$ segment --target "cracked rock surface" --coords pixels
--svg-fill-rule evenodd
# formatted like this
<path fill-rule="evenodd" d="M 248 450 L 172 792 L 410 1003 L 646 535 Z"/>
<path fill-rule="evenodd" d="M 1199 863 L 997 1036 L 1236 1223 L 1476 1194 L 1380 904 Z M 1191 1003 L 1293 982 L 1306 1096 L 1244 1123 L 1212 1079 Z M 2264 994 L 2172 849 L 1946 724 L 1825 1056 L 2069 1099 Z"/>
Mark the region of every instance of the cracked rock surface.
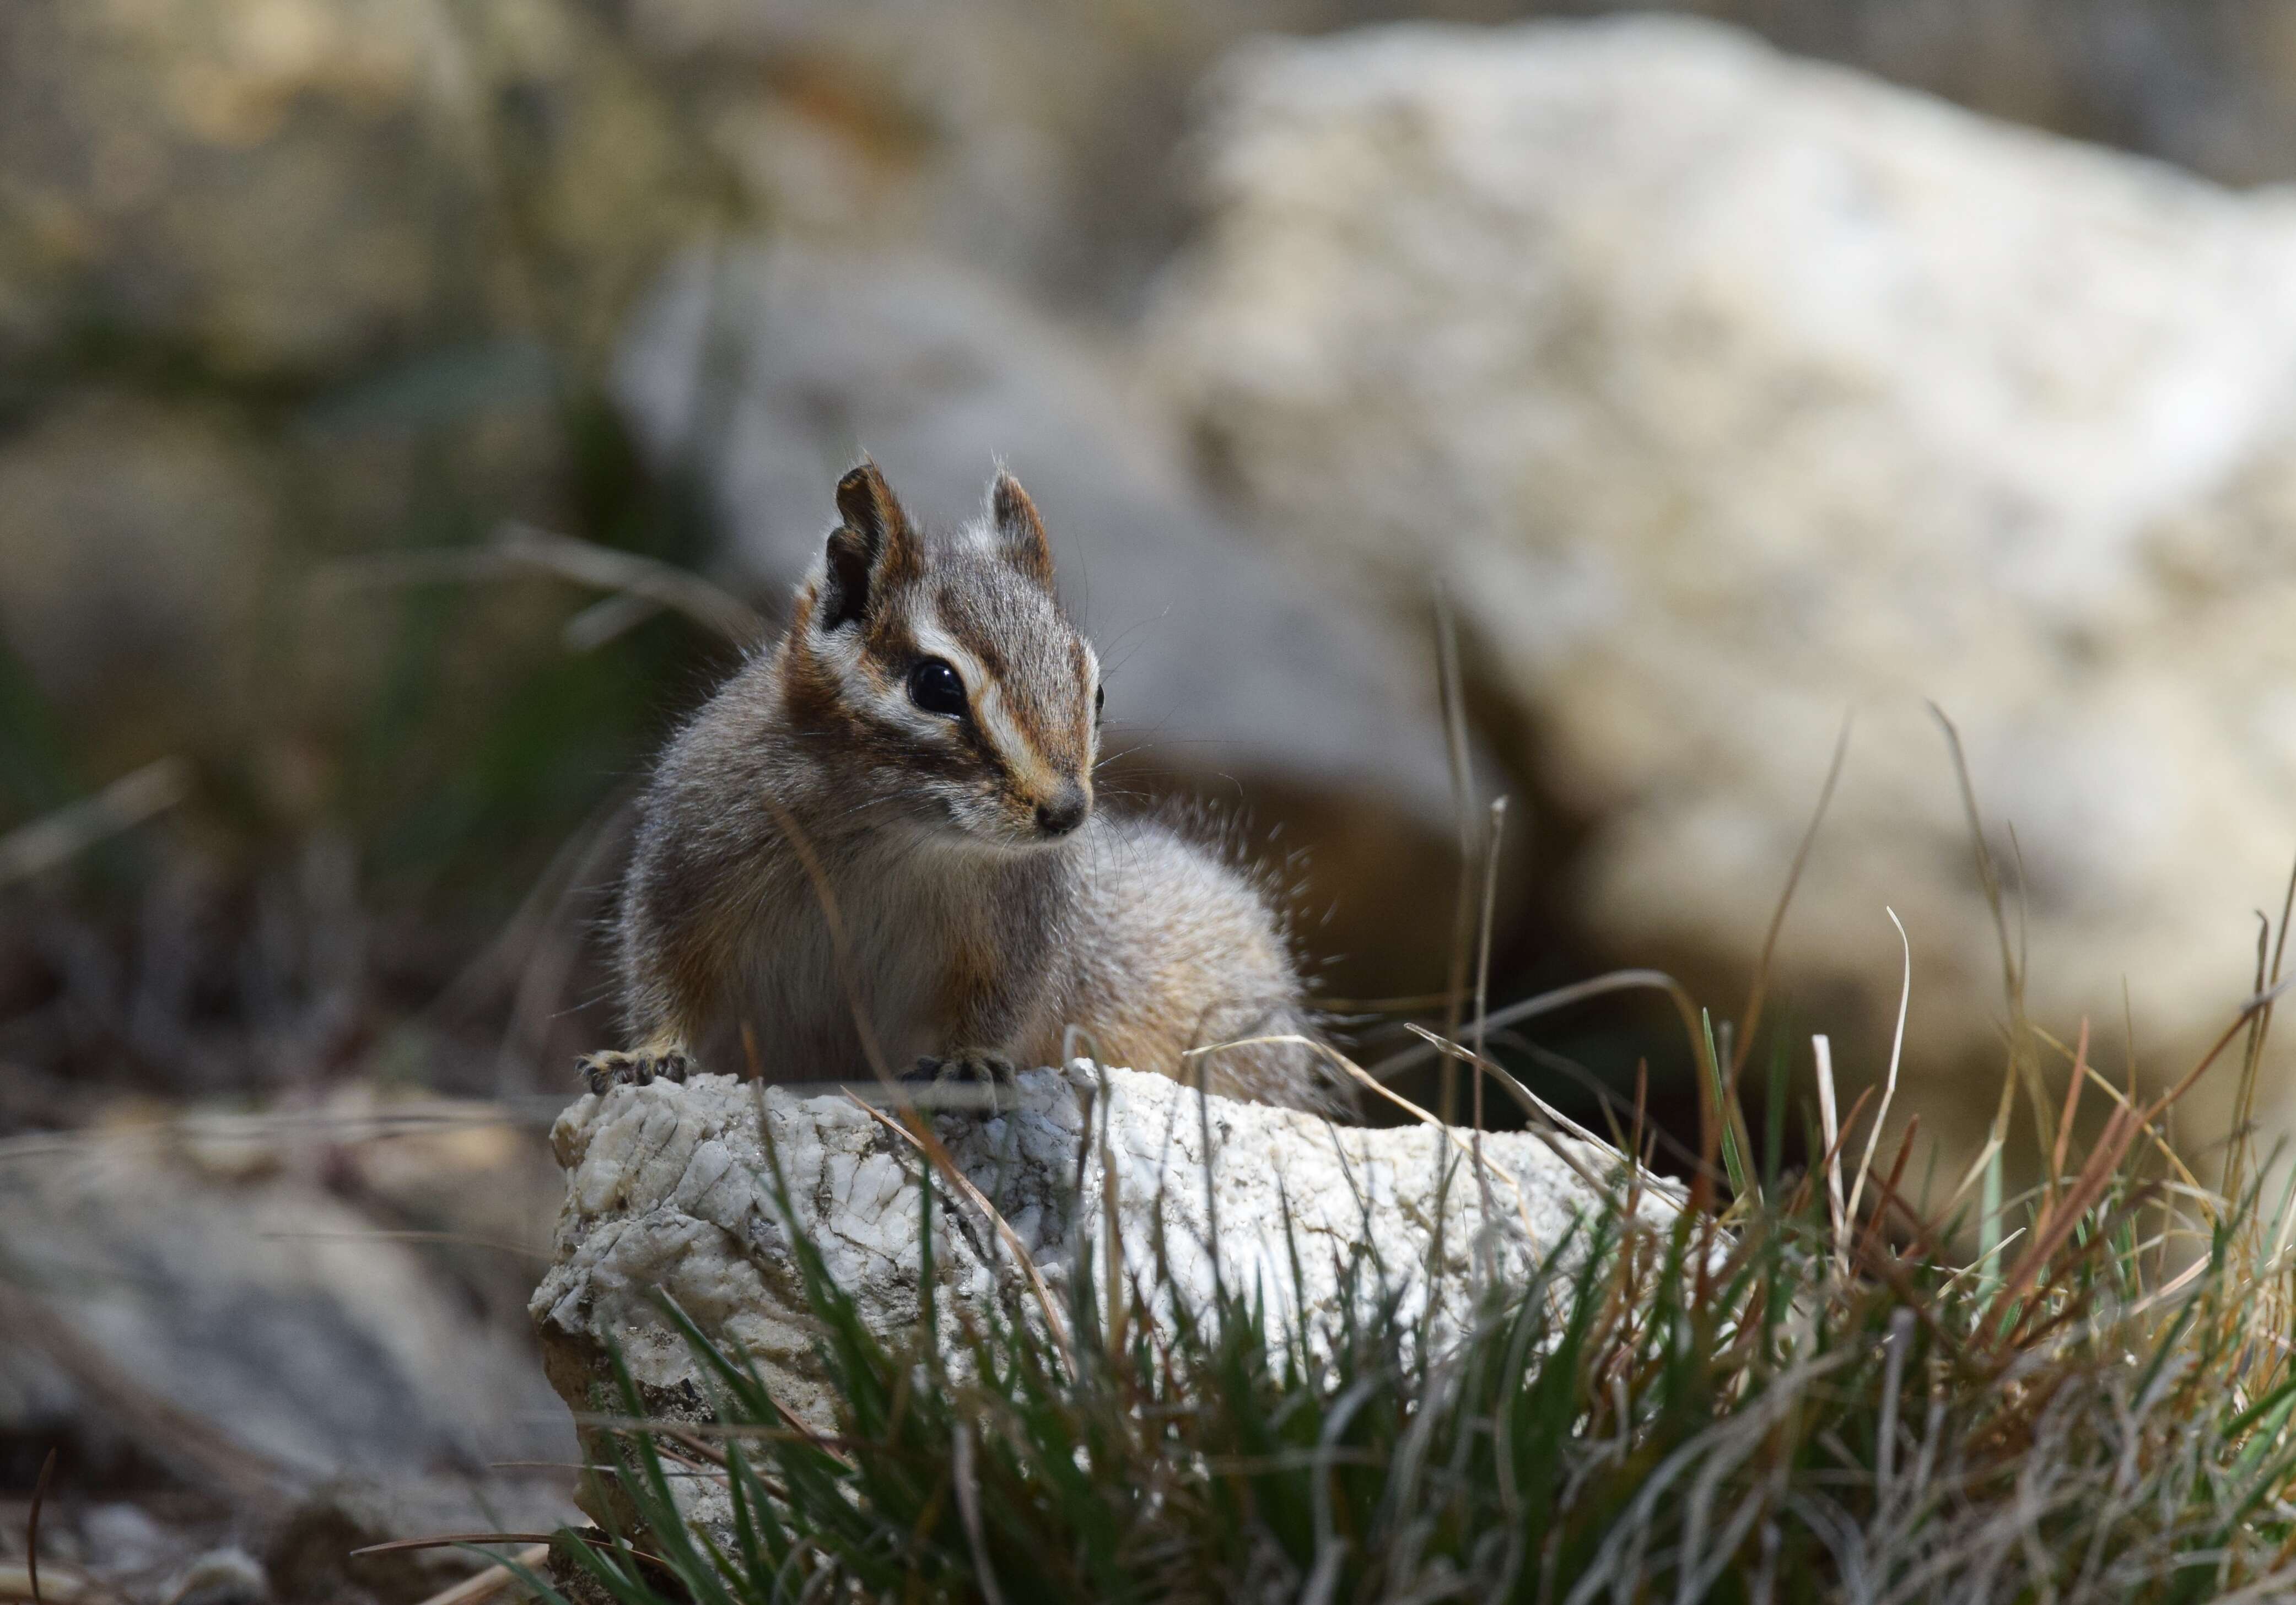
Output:
<path fill-rule="evenodd" d="M 1059 1298 L 1079 1264 L 1104 1265 L 1111 1211 L 1127 1273 L 1153 1274 L 1163 1244 L 1162 1308 L 1208 1304 L 1219 1273 L 1233 1286 L 1259 1286 L 1274 1311 L 1316 1323 L 1339 1313 L 1343 1270 L 1365 1244 L 1399 1289 L 1404 1319 L 1426 1311 L 1432 1285 L 1437 1330 L 1455 1327 L 1476 1297 L 1476 1238 L 1486 1219 L 1496 1274 L 1516 1283 L 1564 1241 L 1573 1221 L 1617 1172 L 1620 1156 L 1596 1144 L 1516 1132 L 1485 1135 L 1488 1210 L 1457 1131 L 1341 1128 L 1303 1114 L 1200 1095 L 1172 1079 L 1078 1062 L 1021 1074 L 995 1110 L 938 1111 L 932 1124 L 958 1167 L 1004 1220 Z M 827 1428 L 834 1407 L 811 1363 L 811 1337 L 791 1228 L 808 1233 L 873 1331 L 893 1336 L 914 1327 L 920 1306 L 918 1153 L 845 1094 L 705 1077 L 583 1096 L 560 1117 L 551 1136 L 569 1183 L 551 1267 L 530 1301 L 553 1383 L 575 1412 L 616 1407 L 607 1388 L 609 1348 L 619 1346 L 651 1408 L 676 1416 L 708 1413 L 701 1371 L 652 1301 L 667 1294 L 712 1336 L 749 1352 L 786 1408 Z M 1020 1272 L 982 1212 L 936 1177 L 932 1268 L 946 1339 L 960 1314 L 1020 1289 Z M 1640 1194 L 1644 1216 L 1663 1223 L 1675 1202 L 1652 1184 Z M 1442 1275 L 1428 1276 L 1439 1215 Z"/>

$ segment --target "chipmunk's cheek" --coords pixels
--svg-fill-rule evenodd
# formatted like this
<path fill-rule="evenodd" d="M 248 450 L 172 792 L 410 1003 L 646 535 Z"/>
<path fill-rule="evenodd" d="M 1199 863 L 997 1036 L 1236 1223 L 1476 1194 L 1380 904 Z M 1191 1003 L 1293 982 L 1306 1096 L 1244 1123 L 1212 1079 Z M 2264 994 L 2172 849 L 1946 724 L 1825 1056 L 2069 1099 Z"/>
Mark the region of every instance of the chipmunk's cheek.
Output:
<path fill-rule="evenodd" d="M 958 832 L 968 837 L 995 839 L 1002 838 L 1009 830 L 996 789 L 992 787 L 950 786 L 940 795 L 950 825 Z"/>
<path fill-rule="evenodd" d="M 1015 841 L 1024 839 L 1030 832 L 1030 820 L 1025 803 L 1008 793 L 1000 791 L 996 799 L 994 808 L 996 833 L 1002 839 Z"/>
<path fill-rule="evenodd" d="M 922 788 L 922 814 L 940 828 L 969 834 L 973 828 L 973 802 L 964 788 L 945 783 L 931 783 Z"/>

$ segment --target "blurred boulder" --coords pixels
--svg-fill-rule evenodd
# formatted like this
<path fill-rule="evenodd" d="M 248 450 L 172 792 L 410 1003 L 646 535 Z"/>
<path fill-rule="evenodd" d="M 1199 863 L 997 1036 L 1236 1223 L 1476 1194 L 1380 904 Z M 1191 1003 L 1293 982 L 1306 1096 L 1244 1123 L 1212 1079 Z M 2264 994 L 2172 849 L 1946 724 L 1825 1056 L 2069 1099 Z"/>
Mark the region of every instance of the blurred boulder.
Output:
<path fill-rule="evenodd" d="M 1316 26 L 1339 8 L 1327 0 L 1127 0 L 1091 6 L 1047 5 L 1029 0 L 631 0 L 627 31 L 636 50 L 684 86 L 693 126 L 778 232 L 863 250 L 937 250 L 1013 284 L 1068 300 L 1121 306 L 1132 301 L 1176 236 L 1181 219 L 1180 173 L 1170 156 L 1194 81 L 1225 47 L 1253 29 Z"/>
<path fill-rule="evenodd" d="M 838 475 L 867 450 L 912 510 L 931 522 L 972 516 L 1000 461 L 1025 483 L 1046 518 L 1070 610 L 1097 642 L 1108 676 L 1107 749 L 1121 755 L 1116 783 L 1193 790 L 1260 831 L 1286 825 L 1273 851 L 1308 848 L 1307 910 L 1337 909 L 1315 946 L 1352 955 L 1368 984 L 1388 991 L 1439 983 L 1452 906 L 1454 813 L 1432 681 L 1433 647 L 1324 588 L 1312 566 L 1273 560 L 1204 502 L 1157 414 L 1131 403 L 1123 364 L 969 272 L 934 259 L 832 252 L 783 245 L 694 254 L 677 267 L 637 317 L 618 367 L 618 390 L 639 436 L 667 471 L 692 474 L 726 534 L 726 561 L 745 579 L 785 585 L 813 561 L 835 515 L 830 493 Z"/>
<path fill-rule="evenodd" d="M 1117 0 L 1076 7 L 1011 0 L 631 0 L 617 10 L 623 36 L 649 65 L 677 83 L 685 121 L 750 201 L 781 230 L 884 250 L 928 246 L 1063 301 L 1127 311 L 1185 222 L 1184 166 L 1172 160 L 1201 71 L 1240 40 L 1263 33 L 1308 34 L 1406 17 L 1498 23 L 1533 14 L 1672 8 L 1737 21 L 1786 48 L 1852 64 L 1995 115 L 2164 156 L 2232 183 L 2296 176 L 2296 29 L 2282 8 L 2243 0 L 2121 0 L 2086 6 L 2031 0 L 1684 0 L 1659 8 L 1647 0 Z"/>
<path fill-rule="evenodd" d="M 0 13 L 0 355 L 134 350 L 238 378 L 307 376 L 512 315 L 597 332 L 671 229 L 709 196 L 707 172 L 679 143 L 674 116 L 588 8 L 554 0 L 512 0 L 471 9 L 433 0 L 23 0 Z"/>
<path fill-rule="evenodd" d="M 168 753 L 199 759 L 199 823 L 219 841 L 310 828 L 371 733 L 398 620 L 389 604 L 312 608 L 312 564 L 344 552 L 457 544 L 506 514 L 586 528 L 567 504 L 611 474 L 617 442 L 575 437 L 594 402 L 596 364 L 627 300 L 668 254 L 728 209 L 722 175 L 682 125 L 673 94 L 627 46 L 614 18 L 576 0 L 27 0 L 0 8 L 0 698 L 45 736 L 38 766 L 0 762 L 0 817 L 12 823 L 135 765 Z M 537 642 L 554 652 L 555 618 L 489 634 L 531 659 Z"/>
<path fill-rule="evenodd" d="M 1220 470 L 1288 540 L 1286 566 L 1352 575 L 1366 594 L 1408 596 L 1443 576 L 1469 618 L 1482 687 L 1544 792 L 1587 826 L 1572 879 L 1575 915 L 1611 954 L 1744 984 L 1845 716 L 1857 716 L 1848 769 L 1780 951 L 1805 997 L 1850 990 L 1893 1005 L 1900 957 L 1885 905 L 1910 929 L 1915 966 L 1908 1054 L 1920 1069 L 1998 1065 L 2003 962 L 1933 698 L 1958 724 L 2011 887 L 2009 943 L 2030 953 L 2035 1013 L 2069 1036 L 2082 1012 L 2118 1037 L 2124 979 L 2148 1068 L 2176 1072 L 2223 1028 L 2251 984 L 2258 906 L 2276 906 L 2296 840 L 2296 709 L 2286 621 L 2296 615 L 2296 201 L 2230 193 L 2159 166 L 2007 127 L 1690 20 L 1641 18 L 1483 31 L 1419 26 L 1249 47 L 1226 69 L 1209 130 L 1209 227 L 1172 279 L 1147 343 Z M 1841 1049 L 1878 1069 L 1888 1020 Z"/>

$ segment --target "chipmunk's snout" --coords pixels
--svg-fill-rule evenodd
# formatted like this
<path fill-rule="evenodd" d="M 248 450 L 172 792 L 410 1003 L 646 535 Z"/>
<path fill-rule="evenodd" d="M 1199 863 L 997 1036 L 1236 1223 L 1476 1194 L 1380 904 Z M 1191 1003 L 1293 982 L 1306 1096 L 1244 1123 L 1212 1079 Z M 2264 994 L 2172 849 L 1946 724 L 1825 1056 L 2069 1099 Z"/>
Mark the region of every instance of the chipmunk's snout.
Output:
<path fill-rule="evenodd" d="M 1038 803 L 1034 810 L 1037 829 L 1046 836 L 1059 837 L 1070 833 L 1082 824 L 1089 811 L 1091 798 L 1082 784 L 1069 781 L 1051 799 Z"/>

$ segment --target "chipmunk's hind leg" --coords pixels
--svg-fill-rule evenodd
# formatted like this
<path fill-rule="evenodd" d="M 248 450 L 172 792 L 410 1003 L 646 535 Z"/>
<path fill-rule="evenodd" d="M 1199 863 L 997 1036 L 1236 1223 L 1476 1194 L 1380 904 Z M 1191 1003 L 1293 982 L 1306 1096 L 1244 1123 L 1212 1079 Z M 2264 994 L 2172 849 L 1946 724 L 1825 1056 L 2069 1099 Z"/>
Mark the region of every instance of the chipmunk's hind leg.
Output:
<path fill-rule="evenodd" d="M 577 1060 L 577 1071 L 585 1078 L 592 1093 L 602 1096 L 614 1086 L 624 1085 L 647 1085 L 658 1077 L 675 1083 L 684 1083 L 698 1067 L 684 1047 L 671 1046 L 627 1052 L 604 1051 L 582 1056 Z"/>

